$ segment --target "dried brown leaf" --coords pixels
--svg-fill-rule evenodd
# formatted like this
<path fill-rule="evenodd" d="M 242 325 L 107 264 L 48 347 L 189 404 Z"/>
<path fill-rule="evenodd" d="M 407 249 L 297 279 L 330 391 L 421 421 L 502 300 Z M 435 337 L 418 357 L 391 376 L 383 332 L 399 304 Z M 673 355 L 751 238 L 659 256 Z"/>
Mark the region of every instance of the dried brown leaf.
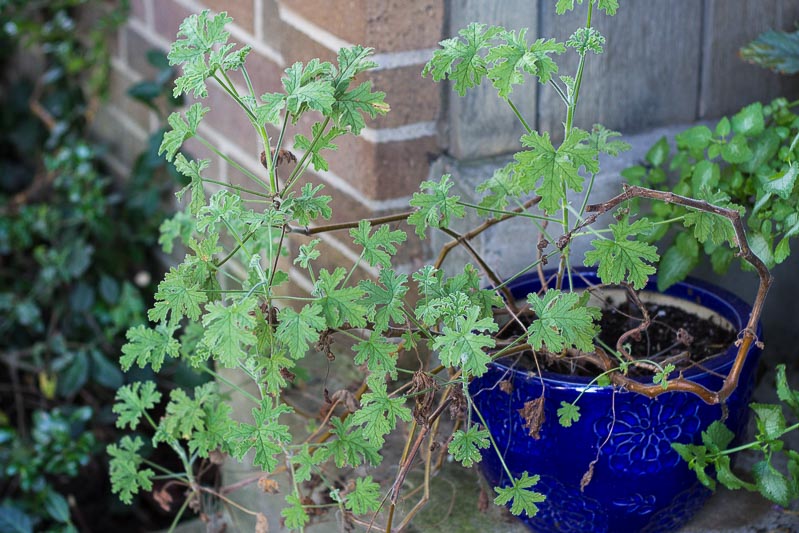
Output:
<path fill-rule="evenodd" d="M 507 394 L 512 394 L 513 390 L 514 392 L 514 387 L 512 381 L 508 380 L 504 380 L 499 382 L 499 387 L 501 391 Z"/>
<path fill-rule="evenodd" d="M 273 479 L 264 476 L 259 479 L 257 483 L 260 489 L 266 493 L 273 494 L 277 494 L 279 491 L 279 485 L 277 481 Z"/>
<path fill-rule="evenodd" d="M 525 420 L 524 428 L 526 427 L 530 436 L 536 440 L 540 439 L 540 429 L 545 420 L 544 403 L 544 397 L 543 395 L 538 398 L 529 401 L 525 403 L 523 408 L 518 410 L 519 415 Z"/>

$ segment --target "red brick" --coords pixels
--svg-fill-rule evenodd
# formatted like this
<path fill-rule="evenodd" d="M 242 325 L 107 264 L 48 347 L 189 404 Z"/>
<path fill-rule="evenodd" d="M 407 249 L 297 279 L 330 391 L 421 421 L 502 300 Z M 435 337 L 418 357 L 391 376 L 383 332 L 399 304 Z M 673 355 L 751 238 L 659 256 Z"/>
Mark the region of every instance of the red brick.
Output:
<path fill-rule="evenodd" d="M 132 17 L 137 19 L 144 23 L 149 22 L 147 21 L 146 6 L 147 0 L 131 0 L 131 13 Z"/>
<path fill-rule="evenodd" d="M 115 106 L 120 111 L 130 118 L 144 130 L 149 132 L 150 128 L 149 117 L 150 113 L 149 108 L 128 96 L 127 91 L 130 86 L 135 82 L 122 71 L 114 67 L 110 69 L 109 84 L 109 97 L 111 104 Z"/>
<path fill-rule="evenodd" d="M 180 25 L 184 19 L 194 13 L 173 1 L 175 0 L 159 0 L 155 2 L 154 11 L 154 24 L 156 32 L 166 39 L 170 42 L 175 40 Z"/>
<path fill-rule="evenodd" d="M 366 122 L 370 128 L 388 128 L 420 122 L 435 121 L 439 116 L 441 97 L 441 86 L 433 82 L 431 78 L 422 78 L 421 73 L 422 66 L 415 65 L 406 67 L 368 72 L 365 78 L 373 81 L 373 90 L 386 92 L 385 101 L 390 105 L 391 111 L 385 115 Z"/>
<path fill-rule="evenodd" d="M 124 28 L 126 43 L 127 41 L 126 60 L 127 64 L 135 71 L 147 79 L 155 78 L 157 71 L 147 60 L 146 54 L 150 50 L 159 48 L 158 44 L 151 41 L 144 35 L 140 33 L 131 26 L 127 26 Z"/>
<path fill-rule="evenodd" d="M 331 170 L 352 185 L 370 199 L 378 200 L 395 198 L 409 195 L 416 191 L 419 185 L 428 175 L 430 161 L 440 152 L 436 137 L 432 136 L 402 141 L 378 143 L 371 143 L 360 137 L 345 136 L 338 139 L 339 151 L 331 152 L 328 158 L 331 163 Z"/>
<path fill-rule="evenodd" d="M 347 41 L 357 44 L 373 47 L 380 52 L 389 52 L 420 49 L 433 47 L 441 39 L 444 16 L 444 0 L 388 0 L 379 2 L 367 0 L 282 0 L 286 6 L 312 23 Z"/>
<path fill-rule="evenodd" d="M 203 105 L 212 109 L 203 117 L 203 124 L 212 128 L 226 140 L 236 145 L 257 160 L 261 150 L 260 139 L 243 110 L 239 107 L 237 103 L 211 80 L 208 84 L 208 98 L 202 101 Z"/>
<path fill-rule="evenodd" d="M 252 50 L 248 55 L 245 63 L 247 71 L 250 77 L 257 97 L 268 92 L 282 92 L 282 85 L 280 79 L 283 73 L 283 69 L 271 60 L 261 54 L 256 50 Z M 246 84 L 239 70 L 230 73 L 231 80 L 242 89 L 246 89 Z"/>
<path fill-rule="evenodd" d="M 251 34 L 254 33 L 254 2 L 259 0 L 202 0 L 203 4 L 215 12 L 225 12 L 234 19 L 234 24 Z"/>

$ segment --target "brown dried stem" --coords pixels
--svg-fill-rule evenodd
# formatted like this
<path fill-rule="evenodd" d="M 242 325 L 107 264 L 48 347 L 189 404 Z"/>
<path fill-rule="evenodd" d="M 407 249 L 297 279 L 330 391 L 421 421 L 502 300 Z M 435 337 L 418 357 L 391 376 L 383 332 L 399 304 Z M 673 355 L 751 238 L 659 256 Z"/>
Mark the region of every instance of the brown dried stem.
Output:
<path fill-rule="evenodd" d="M 737 342 L 738 350 L 735 361 L 722 386 L 717 392 L 681 377 L 669 380 L 665 390 L 661 385 L 640 383 L 616 371 L 610 373 L 611 381 L 617 385 L 652 398 L 666 392 L 682 391 L 695 394 L 708 404 L 724 403 L 737 386 L 741 372 L 752 344 L 758 342 L 755 332 L 772 279 L 771 275 L 764 263 L 753 253 L 748 243 L 740 212 L 734 209 L 720 207 L 701 200 L 692 199 L 669 192 L 658 191 L 638 186 L 625 186 L 624 191 L 615 197 L 603 203 L 588 206 L 586 211 L 594 213 L 591 218 L 606 213 L 621 203 L 634 198 L 645 198 L 679 205 L 695 210 L 717 215 L 728 219 L 732 225 L 735 233 L 735 243 L 739 250 L 738 255 L 755 268 L 759 277 L 759 286 L 747 324 Z M 603 350 L 597 348 L 597 353 L 603 363 L 605 370 L 612 370 L 614 363 Z"/>

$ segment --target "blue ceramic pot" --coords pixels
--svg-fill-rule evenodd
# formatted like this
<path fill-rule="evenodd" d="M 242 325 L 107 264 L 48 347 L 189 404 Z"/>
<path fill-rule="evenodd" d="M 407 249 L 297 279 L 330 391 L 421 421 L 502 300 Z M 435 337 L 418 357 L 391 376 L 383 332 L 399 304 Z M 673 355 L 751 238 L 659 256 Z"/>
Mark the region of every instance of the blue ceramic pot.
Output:
<path fill-rule="evenodd" d="M 539 397 L 543 389 L 540 378 L 526 371 L 493 363 L 486 374 L 470 383 L 470 391 L 513 475 L 519 478 L 524 471 L 541 476 L 535 489 L 547 496 L 535 517 L 521 517 L 534 531 L 592 533 L 666 532 L 678 529 L 698 511 L 710 495 L 671 447 L 671 442 L 700 443 L 702 431 L 721 416 L 721 407 L 708 405 L 695 395 L 677 392 L 663 394 L 653 400 L 632 392 L 616 391 L 611 387 L 588 386 L 589 378 L 544 373 L 545 419 L 538 441 L 531 438 L 518 411 L 528 401 Z M 698 280 L 689 279 L 670 288 L 666 294 L 704 306 L 727 320 L 739 332 L 745 325 L 752 307 L 729 292 Z M 753 348 L 748 355 L 738 388 L 728 401 L 729 413 L 725 424 L 739 436 L 744 429 L 760 350 Z M 717 391 L 734 360 L 737 348 L 731 347 L 728 351 L 705 362 L 703 366 L 708 371 L 686 370 L 685 377 Z M 494 450 L 490 448 L 483 453 L 482 470 L 491 486 L 507 486 L 509 482 Z M 584 391 L 579 403 L 581 419 L 570 428 L 560 426 L 556 412 L 562 401 L 571 402 Z M 515 297 L 521 299 L 541 288 L 537 277 L 527 276 L 509 285 Z M 582 279 L 575 277 L 575 289 L 600 282 L 594 271 L 581 271 Z M 581 479 L 595 459 L 593 478 L 584 491 L 579 490 Z M 509 395 L 496 385 L 501 380 L 510 380 L 514 389 Z"/>

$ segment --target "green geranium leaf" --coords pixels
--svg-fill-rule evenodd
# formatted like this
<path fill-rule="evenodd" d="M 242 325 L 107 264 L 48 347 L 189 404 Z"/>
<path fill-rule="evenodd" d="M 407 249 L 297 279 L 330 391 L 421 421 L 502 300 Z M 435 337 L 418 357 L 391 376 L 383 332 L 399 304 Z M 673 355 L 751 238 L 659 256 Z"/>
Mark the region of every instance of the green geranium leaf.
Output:
<path fill-rule="evenodd" d="M 569 427 L 574 423 L 579 421 L 580 417 L 579 406 L 563 401 L 557 411 L 560 425 L 564 427 Z"/>
<path fill-rule="evenodd" d="M 646 219 L 638 220 L 631 224 L 625 219 L 610 226 L 614 239 L 596 239 L 591 242 L 595 249 L 586 252 L 584 262 L 585 266 L 591 266 L 598 263 L 598 273 L 603 283 L 618 284 L 624 281 L 631 283 L 633 287 L 640 290 L 646 285 L 649 276 L 657 271 L 651 264 L 659 260 L 657 249 L 653 246 L 637 240 L 630 240 L 630 238 L 645 232 L 652 226 Z"/>
<path fill-rule="evenodd" d="M 527 472 L 524 472 L 521 478 L 513 478 L 511 486 L 506 488 L 496 487 L 494 489 L 497 495 L 493 502 L 498 505 L 504 505 L 512 501 L 510 509 L 512 514 L 518 516 L 523 512 L 529 517 L 535 516 L 539 510 L 536 504 L 545 501 L 546 497 L 542 494 L 531 489 L 538 483 L 540 476 L 529 476 Z"/>
<path fill-rule="evenodd" d="M 430 191 L 430 193 L 414 193 L 410 205 L 418 209 L 407 219 L 408 224 L 415 226 L 417 235 L 424 238 L 427 227 L 448 227 L 451 217 L 463 218 L 465 212 L 464 207 L 458 203 L 460 196 L 449 196 L 448 192 L 454 184 L 451 180 L 451 176 L 447 174 L 442 176 L 439 182 L 425 181 L 420 186 L 422 191 Z"/>
<path fill-rule="evenodd" d="M 482 457 L 480 450 L 489 448 L 490 444 L 488 431 L 484 429 L 480 429 L 476 426 L 472 425 L 465 431 L 459 430 L 454 433 L 448 448 L 448 452 L 459 462 L 466 467 L 471 467 L 472 465 L 481 461 Z"/>
<path fill-rule="evenodd" d="M 496 332 L 498 328 L 497 324 L 490 318 L 480 318 L 480 308 L 476 306 L 470 306 L 456 318 L 453 326 L 445 325 L 442 330 L 442 335 L 436 337 L 433 344 L 433 349 L 438 351 L 442 364 L 452 368 L 461 368 L 466 375 L 473 376 L 481 376 L 487 369 L 487 364 L 491 360 L 483 349 L 495 347 L 495 341 L 489 336 L 478 332 Z"/>
<path fill-rule="evenodd" d="M 122 348 L 123 354 L 120 358 L 120 365 L 125 372 L 135 363 L 143 369 L 148 363 L 155 372 L 159 371 L 167 355 L 174 358 L 178 357 L 180 346 L 177 340 L 172 337 L 175 327 L 169 328 L 163 325 L 158 325 L 154 329 L 142 325 L 127 330 L 126 336 L 128 341 Z"/>
<path fill-rule="evenodd" d="M 355 486 L 353 491 L 346 494 L 345 507 L 356 515 L 361 515 L 379 510 L 380 505 L 380 485 L 373 481 L 372 475 L 364 477 L 360 477 L 355 480 Z"/>
<path fill-rule="evenodd" d="M 147 410 L 154 408 L 161 398 L 161 393 L 157 391 L 155 382 L 149 381 L 145 382 L 135 382 L 120 388 L 117 392 L 114 405 L 112 411 L 118 415 L 116 423 L 117 427 L 123 429 L 127 426 L 131 429 L 136 429 L 141 418 Z"/>
<path fill-rule="evenodd" d="M 279 324 L 276 331 L 277 336 L 288 349 L 291 356 L 295 359 L 302 359 L 310 347 L 319 340 L 320 332 L 324 330 L 326 326 L 321 307 L 316 304 L 308 304 L 298 313 L 293 309 L 289 307 L 280 310 L 278 317 Z"/>
<path fill-rule="evenodd" d="M 407 236 L 403 230 L 391 230 L 389 226 L 384 224 L 380 225 L 373 234 L 371 223 L 365 220 L 360 220 L 357 228 L 350 229 L 350 234 L 355 244 L 363 247 L 363 259 L 372 266 L 381 266 L 387 269 L 391 264 L 391 258 L 397 251 L 397 245 L 405 241 Z"/>
<path fill-rule="evenodd" d="M 361 401 L 362 407 L 352 415 L 353 423 L 363 425 L 362 434 L 372 445 L 378 448 L 382 447 L 385 441 L 384 436 L 392 431 L 396 427 L 398 419 L 409 423 L 412 419 L 410 408 L 404 407 L 405 397 L 390 398 L 388 394 L 385 382 L 381 377 L 368 380 L 370 391 L 362 396 Z"/>
<path fill-rule="evenodd" d="M 138 454 L 144 443 L 140 437 L 124 436 L 118 444 L 108 445 L 107 452 L 111 458 L 110 465 L 110 475 L 113 493 L 118 494 L 121 501 L 127 504 L 132 504 L 133 496 L 141 490 L 152 491 L 152 478 L 156 475 L 150 468 L 140 469 L 143 458 Z"/>
<path fill-rule="evenodd" d="M 555 289 L 548 289 L 542 298 L 535 294 L 528 294 L 528 300 L 536 316 L 528 329 L 530 343 L 534 349 L 539 350 L 545 345 L 549 351 L 557 353 L 568 347 L 575 347 L 584 351 L 590 351 L 594 350 L 593 339 L 598 332 L 598 326 L 593 322 L 601 316 L 599 308 L 585 306 L 581 301 L 581 295 L 577 293 L 565 293 Z"/>
<path fill-rule="evenodd" d="M 432 58 L 425 66 L 423 70 L 423 76 L 430 74 L 435 82 L 447 78 L 454 82 L 452 87 L 459 95 L 464 96 L 467 90 L 480 84 L 488 72 L 486 60 L 481 54 L 482 50 L 490 47 L 490 41 L 503 30 L 498 27 L 487 27 L 483 24 L 472 23 L 466 28 L 459 31 L 459 37 L 444 40 L 439 43 L 441 48 L 435 51 Z"/>
<path fill-rule="evenodd" d="M 242 423 L 237 425 L 231 434 L 232 442 L 231 447 L 235 457 L 241 459 L 249 450 L 254 449 L 255 453 L 253 464 L 263 467 L 267 472 L 273 471 L 277 465 L 277 456 L 283 452 L 282 444 L 290 443 L 292 438 L 288 427 L 277 421 L 282 414 L 291 413 L 292 409 L 283 404 L 274 404 L 271 397 L 264 397 L 260 406 L 252 410 L 253 424 Z"/>
<path fill-rule="evenodd" d="M 247 348 L 255 343 L 256 338 L 253 332 L 256 323 L 255 318 L 251 313 L 257 306 L 257 298 L 250 296 L 250 297 L 230 302 L 227 306 L 217 302 L 208 303 L 202 322 L 205 327 L 205 333 L 201 342 L 219 362 L 223 367 L 232 368 L 247 357 Z"/>
<path fill-rule="evenodd" d="M 556 63 L 548 56 L 552 54 L 562 54 L 565 50 L 564 45 L 553 40 L 538 39 L 535 43 L 528 45 L 526 38 L 526 29 L 519 30 L 518 34 L 514 31 L 507 31 L 503 29 L 498 35 L 505 43 L 491 47 L 485 59 L 489 64 L 493 64 L 488 71 L 488 77 L 498 91 L 500 97 L 507 98 L 513 90 L 513 86 L 523 83 L 524 79 L 523 73 L 527 73 L 538 77 L 540 83 L 548 83 L 558 70 Z"/>
<path fill-rule="evenodd" d="M 587 132 L 574 128 L 556 151 L 552 144 L 547 131 L 542 135 L 536 132 L 524 135 L 521 139 L 522 144 L 531 149 L 517 153 L 515 157 L 519 164 L 519 170 L 522 176 L 521 183 L 526 192 L 534 189 L 538 179 L 543 180 L 535 191 L 542 199 L 539 205 L 549 214 L 561 209 L 567 188 L 580 193 L 583 188 L 583 179 L 578 172 L 581 166 L 591 173 L 596 173 L 599 169 L 597 149 L 591 146 L 588 141 L 590 136 Z"/>

